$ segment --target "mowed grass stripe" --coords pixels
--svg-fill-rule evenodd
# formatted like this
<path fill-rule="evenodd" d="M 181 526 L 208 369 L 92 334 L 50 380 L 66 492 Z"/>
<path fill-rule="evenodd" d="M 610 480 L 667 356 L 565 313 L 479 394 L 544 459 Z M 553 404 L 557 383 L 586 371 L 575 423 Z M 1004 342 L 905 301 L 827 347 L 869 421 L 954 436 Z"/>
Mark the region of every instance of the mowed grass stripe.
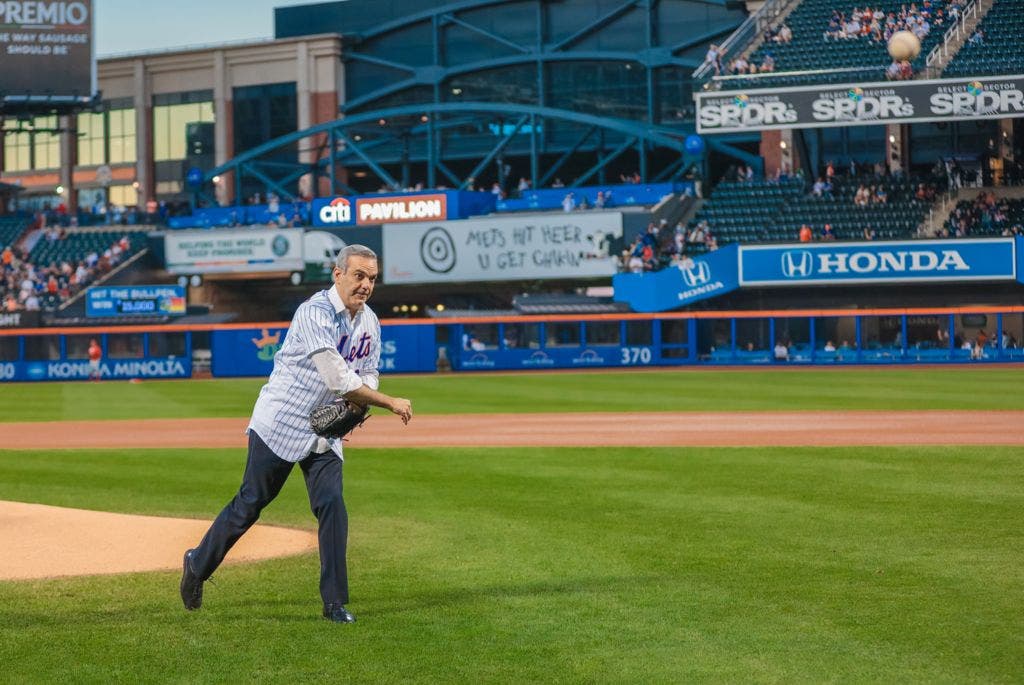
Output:
<path fill-rule="evenodd" d="M 349 451 L 345 474 L 352 529 L 353 606 L 361 622 L 339 629 L 317 618 L 316 555 L 221 569 L 201 612 L 189 615 L 180 608 L 174 572 L 0 585 L 0 657 L 11 680 L 55 680 L 73 670 L 77 681 L 124 680 L 193 682 L 284 681 L 332 678 L 352 682 L 537 682 L 822 681 L 1011 682 L 1024 670 L 1024 640 L 1019 629 L 1019 609 L 1024 603 L 1024 460 L 1018 448 L 892 448 L 418 449 Z M 0 498 L 109 510 L 212 518 L 235 491 L 245 456 L 240 450 L 0 453 Z M 294 476 L 261 520 L 314 528 L 301 478 Z"/>
<path fill-rule="evenodd" d="M 389 394 L 411 398 L 416 412 L 421 414 L 648 411 L 728 411 L 793 410 L 1024 409 L 1024 395 L 1018 391 L 1024 379 L 1024 367 L 951 366 L 899 368 L 688 370 L 666 369 L 655 372 L 610 371 L 590 373 L 437 375 L 384 377 L 381 388 Z M 0 422 L 147 418 L 248 417 L 264 379 L 221 379 L 209 380 L 79 383 L 4 384 L 0 393 Z"/>

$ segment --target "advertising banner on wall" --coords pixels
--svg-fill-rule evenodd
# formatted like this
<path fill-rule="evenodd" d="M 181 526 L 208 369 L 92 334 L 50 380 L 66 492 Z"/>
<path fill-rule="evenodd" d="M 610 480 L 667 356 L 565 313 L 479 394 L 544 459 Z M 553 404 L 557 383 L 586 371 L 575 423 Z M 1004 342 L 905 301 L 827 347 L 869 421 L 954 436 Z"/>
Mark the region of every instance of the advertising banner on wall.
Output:
<path fill-rule="evenodd" d="M 86 316 L 91 317 L 134 316 L 177 316 L 186 314 L 186 297 L 184 288 L 176 285 L 159 285 L 155 286 L 117 286 L 111 287 L 101 286 L 89 288 L 86 297 Z"/>
<path fill-rule="evenodd" d="M 385 224 L 383 228 L 383 245 L 386 268 L 382 275 L 385 283 L 393 284 L 610 277 L 617 271 L 617 261 L 611 246 L 623 233 L 623 215 L 617 211 L 581 214 L 557 214 L 522 217 L 491 217 L 443 223 Z"/>
<path fill-rule="evenodd" d="M 263 271 L 300 271 L 304 268 L 303 255 L 303 231 L 299 229 L 244 229 L 240 230 L 196 231 L 178 231 L 164 235 L 166 268 L 172 273 L 183 274 L 212 273 L 241 273 Z"/>
<path fill-rule="evenodd" d="M 635 312 L 653 312 L 669 310 L 721 295 L 738 288 L 737 261 L 738 246 L 733 244 L 713 252 L 680 262 L 678 266 L 672 266 L 656 272 L 616 274 L 613 279 L 614 299 L 620 302 L 627 302 Z"/>
<path fill-rule="evenodd" d="M 272 370 L 274 356 L 284 342 L 288 328 L 262 328 L 215 330 L 210 333 L 212 375 L 216 377 L 267 377 Z M 402 373 L 434 371 L 436 367 L 436 328 L 433 324 L 421 325 L 382 325 L 381 358 L 380 371 Z"/>
<path fill-rule="evenodd" d="M 0 328 L 34 328 L 40 326 L 40 311 L 17 311 L 15 312 L 6 312 L 0 313 Z"/>
<path fill-rule="evenodd" d="M 831 284 L 948 281 L 1017 280 L 1015 245 L 1014 238 L 980 240 L 929 240 L 898 242 L 832 243 L 744 247 L 740 249 L 739 282 L 741 286 L 796 286 L 812 284 Z"/>
<path fill-rule="evenodd" d="M 106 380 L 121 380 L 145 378 L 151 379 L 164 378 L 189 378 L 192 374 L 191 359 L 184 357 L 129 359 L 104 359 L 100 366 L 100 378 Z M 25 361 L 0 364 L 0 380 L 25 381 L 53 381 L 90 380 L 91 369 L 88 360 Z"/>
<path fill-rule="evenodd" d="M 350 227 L 325 227 L 306 230 L 303 239 L 303 250 L 305 263 L 304 282 L 311 283 L 324 283 L 332 281 L 332 271 L 338 252 L 348 245 L 363 245 L 374 251 L 378 256 L 381 268 L 383 268 L 381 226 L 360 227 L 352 226 Z"/>
<path fill-rule="evenodd" d="M 0 3 L 0 65 L 0 97 L 16 101 L 29 96 L 43 98 L 47 96 L 89 98 L 93 93 L 93 0 L 46 2 L 34 0 L 10 0 Z"/>
<path fill-rule="evenodd" d="M 806 128 L 1024 117 L 1024 75 L 990 77 L 844 84 L 748 90 L 717 91 L 696 93 L 697 111 L 697 131 L 702 134 L 796 128 Z"/>

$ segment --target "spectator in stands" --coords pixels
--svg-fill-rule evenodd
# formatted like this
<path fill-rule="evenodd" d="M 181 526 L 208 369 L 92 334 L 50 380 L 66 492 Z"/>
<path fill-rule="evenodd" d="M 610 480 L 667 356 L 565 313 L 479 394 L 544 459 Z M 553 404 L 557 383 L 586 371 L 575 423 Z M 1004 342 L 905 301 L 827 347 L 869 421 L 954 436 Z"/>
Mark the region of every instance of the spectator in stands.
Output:
<path fill-rule="evenodd" d="M 552 183 L 551 187 L 554 188 L 563 188 L 564 184 L 560 178 L 561 177 L 556 177 Z"/>
<path fill-rule="evenodd" d="M 827 41 L 831 40 L 836 41 L 844 36 L 842 20 L 838 16 L 833 15 L 823 36 L 823 40 Z"/>
<path fill-rule="evenodd" d="M 888 194 L 883 184 L 879 184 L 874 195 L 873 200 L 876 204 L 887 204 L 888 200 Z"/>
<path fill-rule="evenodd" d="M 836 348 L 832 340 L 828 340 L 822 349 L 826 352 L 835 352 Z"/>
<path fill-rule="evenodd" d="M 606 200 L 605 193 L 599 190 L 596 196 L 594 205 L 596 209 L 604 209 L 606 205 Z"/>
<path fill-rule="evenodd" d="M 708 49 L 705 56 L 704 61 L 702 66 L 706 65 L 711 67 L 714 71 L 716 75 L 720 74 L 722 70 L 720 48 L 715 44 L 711 44 Z"/>
<path fill-rule="evenodd" d="M 100 381 L 102 372 L 101 370 L 102 350 L 97 340 L 94 337 L 90 342 L 87 352 L 89 363 L 89 378 L 94 381 Z"/>
<path fill-rule="evenodd" d="M 703 220 L 693 227 L 686 241 L 691 244 L 703 244 L 707 235 L 710 233 L 707 221 Z"/>
<path fill-rule="evenodd" d="M 809 224 L 804 223 L 800 228 L 798 234 L 798 238 L 800 243 L 808 243 L 813 241 L 813 232 Z"/>
<path fill-rule="evenodd" d="M 869 241 L 873 241 L 877 238 L 877 233 L 874 228 L 868 226 L 863 229 L 863 239 Z"/>
<path fill-rule="evenodd" d="M 574 193 L 570 191 L 564 197 L 562 201 L 562 207 L 564 212 L 568 213 L 573 211 L 576 207 L 576 201 L 574 195 Z"/>
<path fill-rule="evenodd" d="M 823 227 L 821 237 L 822 241 L 834 241 L 836 237 L 830 223 L 826 223 Z"/>
<path fill-rule="evenodd" d="M 586 195 L 582 195 L 577 207 L 577 209 L 582 210 L 586 210 L 590 208 Z"/>
<path fill-rule="evenodd" d="M 773 357 L 775 362 L 788 362 L 789 358 L 789 348 L 781 339 L 776 342 L 773 352 Z"/>
<path fill-rule="evenodd" d="M 854 197 L 853 201 L 855 206 L 860 207 L 867 207 L 870 201 L 870 194 L 866 186 L 860 183 Z"/>
<path fill-rule="evenodd" d="M 777 33 L 774 38 L 774 42 L 781 44 L 787 44 L 791 42 L 793 37 L 792 30 L 784 22 L 779 28 Z"/>
<path fill-rule="evenodd" d="M 749 63 L 742 55 L 734 60 L 730 63 L 729 69 L 729 73 L 735 75 L 743 74 L 747 72 L 749 65 Z"/>
<path fill-rule="evenodd" d="M 517 189 L 519 197 L 522 197 L 523 193 L 529 191 L 531 187 L 531 180 L 524 177 L 521 177 L 518 184 Z"/>
<path fill-rule="evenodd" d="M 825 185 L 824 179 L 820 175 L 815 182 L 812 187 L 812 195 L 819 198 L 823 197 Z"/>
<path fill-rule="evenodd" d="M 971 35 L 968 39 L 968 44 L 976 46 L 980 46 L 984 44 L 984 37 L 985 39 L 983 28 L 982 30 L 979 26 Z"/>

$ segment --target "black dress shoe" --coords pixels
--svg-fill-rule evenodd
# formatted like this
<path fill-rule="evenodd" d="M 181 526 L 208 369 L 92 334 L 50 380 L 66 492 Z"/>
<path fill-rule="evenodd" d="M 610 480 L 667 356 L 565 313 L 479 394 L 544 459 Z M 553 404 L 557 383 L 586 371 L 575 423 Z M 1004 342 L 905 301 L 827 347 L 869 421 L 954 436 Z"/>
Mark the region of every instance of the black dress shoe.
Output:
<path fill-rule="evenodd" d="M 186 550 L 183 561 L 183 573 L 180 585 L 180 594 L 186 610 L 195 610 L 200 608 L 202 603 L 203 587 L 203 580 L 198 577 L 193 571 L 190 565 L 190 560 L 194 549 Z"/>
<path fill-rule="evenodd" d="M 354 623 L 356 620 L 355 616 L 346 609 L 344 605 L 338 604 L 328 604 L 324 606 L 323 617 L 337 623 Z"/>

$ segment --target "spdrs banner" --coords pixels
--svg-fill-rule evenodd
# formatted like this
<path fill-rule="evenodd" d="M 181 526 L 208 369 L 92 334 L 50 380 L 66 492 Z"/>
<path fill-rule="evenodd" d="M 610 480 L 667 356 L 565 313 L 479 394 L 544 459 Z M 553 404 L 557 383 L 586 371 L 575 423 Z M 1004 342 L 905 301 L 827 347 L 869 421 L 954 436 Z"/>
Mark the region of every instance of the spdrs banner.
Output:
<path fill-rule="evenodd" d="M 623 214 L 616 212 L 541 215 L 525 217 L 491 217 L 448 222 L 383 225 L 384 260 L 387 266 L 383 276 L 384 282 L 392 284 L 610 277 L 616 272 L 616 261 L 612 245 L 623 236 Z"/>
<path fill-rule="evenodd" d="M 804 128 L 1024 117 L 1024 75 L 919 81 L 880 82 L 764 89 L 701 92 L 695 94 L 697 105 L 697 132 L 704 134 L 794 128 Z"/>
<path fill-rule="evenodd" d="M 47 96 L 87 98 L 93 94 L 93 0 L 45 2 L 36 0 L 8 0 L 0 3 L 0 97 L 16 100 L 26 96 L 43 97 Z"/>

